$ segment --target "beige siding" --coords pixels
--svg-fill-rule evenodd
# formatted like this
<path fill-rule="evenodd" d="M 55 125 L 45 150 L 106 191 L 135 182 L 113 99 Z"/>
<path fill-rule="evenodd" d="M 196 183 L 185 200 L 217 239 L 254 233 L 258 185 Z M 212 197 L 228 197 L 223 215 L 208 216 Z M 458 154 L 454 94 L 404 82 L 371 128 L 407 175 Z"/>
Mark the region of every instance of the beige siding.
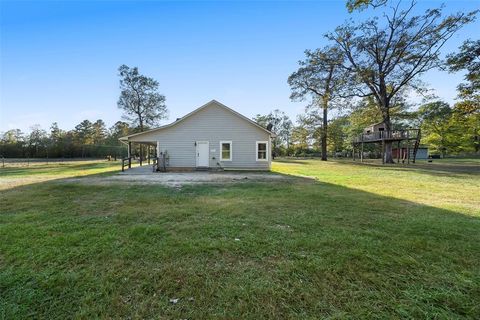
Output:
<path fill-rule="evenodd" d="M 217 161 L 224 168 L 269 169 L 271 161 L 271 149 L 269 133 L 263 130 L 214 102 L 212 102 L 196 113 L 180 121 L 174 125 L 160 130 L 147 133 L 137 136 L 130 137 L 128 141 L 159 141 L 161 151 L 167 151 L 170 159 L 169 167 L 196 167 L 196 156 L 195 141 L 209 141 L 210 167 L 217 167 Z M 256 141 L 269 141 L 268 161 L 256 161 Z M 232 161 L 220 161 L 220 141 L 232 141 Z"/>

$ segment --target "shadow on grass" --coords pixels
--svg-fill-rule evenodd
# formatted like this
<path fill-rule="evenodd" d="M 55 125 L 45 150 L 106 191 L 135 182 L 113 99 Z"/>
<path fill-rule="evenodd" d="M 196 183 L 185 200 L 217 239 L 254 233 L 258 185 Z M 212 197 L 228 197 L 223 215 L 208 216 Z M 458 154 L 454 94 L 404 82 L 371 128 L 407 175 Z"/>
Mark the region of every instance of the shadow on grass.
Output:
<path fill-rule="evenodd" d="M 358 160 L 354 161 L 350 159 L 345 159 L 341 160 L 337 159 L 333 159 L 328 161 L 330 161 L 337 164 L 381 168 L 385 170 L 391 170 L 410 171 L 425 174 L 435 175 L 454 176 L 469 174 L 467 175 L 480 175 L 480 165 L 473 163 L 469 164 L 451 163 L 445 163 L 437 162 L 429 163 L 425 161 L 417 161 L 417 163 L 403 164 L 405 163 L 385 164 L 381 164 L 381 161 L 369 160 L 364 161 L 363 163 Z M 286 159 L 280 162 L 287 163 L 289 162 L 299 164 L 303 161 L 291 161 Z"/>
<path fill-rule="evenodd" d="M 364 318 L 374 314 L 379 318 L 448 318 L 465 317 L 476 318 L 480 313 L 478 306 L 480 271 L 480 223 L 477 217 L 326 183 L 299 178 L 286 183 L 242 183 L 219 186 L 206 185 L 184 186 L 180 190 L 160 186 L 123 184 L 105 186 L 77 184 L 67 178 L 13 188 L 0 194 L 0 280 L 1 314 L 6 318 L 44 317 L 115 318 L 139 317 L 192 318 L 291 318 L 343 317 Z M 173 298 L 180 299 L 176 304 L 168 302 Z"/>
<path fill-rule="evenodd" d="M 318 158 L 312 159 L 314 158 L 276 158 L 272 161 L 282 163 L 293 163 L 302 165 L 306 165 L 307 163 L 304 161 L 307 160 L 316 160 L 320 161 L 320 159 Z"/>

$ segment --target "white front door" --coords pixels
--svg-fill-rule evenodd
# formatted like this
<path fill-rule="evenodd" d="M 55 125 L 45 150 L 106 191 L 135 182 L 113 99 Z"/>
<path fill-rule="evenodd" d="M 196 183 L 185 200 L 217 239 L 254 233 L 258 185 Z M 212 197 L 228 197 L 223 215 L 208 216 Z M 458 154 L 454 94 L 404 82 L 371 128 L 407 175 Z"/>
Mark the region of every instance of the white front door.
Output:
<path fill-rule="evenodd" d="M 209 167 L 209 142 L 207 141 L 197 141 L 196 144 L 196 166 L 199 167 Z"/>

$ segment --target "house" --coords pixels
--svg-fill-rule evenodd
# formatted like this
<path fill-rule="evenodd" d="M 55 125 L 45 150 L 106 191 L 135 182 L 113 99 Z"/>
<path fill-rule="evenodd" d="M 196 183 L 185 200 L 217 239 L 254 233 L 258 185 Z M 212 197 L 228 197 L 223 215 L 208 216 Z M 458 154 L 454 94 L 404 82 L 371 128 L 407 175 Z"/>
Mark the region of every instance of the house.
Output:
<path fill-rule="evenodd" d="M 129 158 L 131 154 L 132 144 L 141 144 L 154 147 L 157 158 L 164 159 L 166 168 L 170 170 L 195 169 L 242 169 L 269 170 L 271 165 L 271 139 L 274 134 L 253 121 L 217 101 L 213 100 L 172 123 L 147 131 L 123 137 L 119 140 L 129 145 Z"/>
<path fill-rule="evenodd" d="M 375 132 L 384 131 L 386 130 L 386 126 L 384 122 L 378 122 L 380 123 L 373 124 L 369 126 L 364 129 L 364 134 L 370 134 Z"/>

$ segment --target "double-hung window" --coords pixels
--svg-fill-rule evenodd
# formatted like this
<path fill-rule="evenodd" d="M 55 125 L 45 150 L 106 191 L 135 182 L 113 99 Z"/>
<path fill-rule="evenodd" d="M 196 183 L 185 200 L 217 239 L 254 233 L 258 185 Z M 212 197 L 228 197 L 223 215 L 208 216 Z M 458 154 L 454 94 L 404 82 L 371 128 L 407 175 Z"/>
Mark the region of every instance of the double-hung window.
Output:
<path fill-rule="evenodd" d="M 220 141 L 220 160 L 223 161 L 232 161 L 232 141 Z"/>
<path fill-rule="evenodd" d="M 268 161 L 268 142 L 266 141 L 257 141 L 256 144 L 256 161 Z"/>

